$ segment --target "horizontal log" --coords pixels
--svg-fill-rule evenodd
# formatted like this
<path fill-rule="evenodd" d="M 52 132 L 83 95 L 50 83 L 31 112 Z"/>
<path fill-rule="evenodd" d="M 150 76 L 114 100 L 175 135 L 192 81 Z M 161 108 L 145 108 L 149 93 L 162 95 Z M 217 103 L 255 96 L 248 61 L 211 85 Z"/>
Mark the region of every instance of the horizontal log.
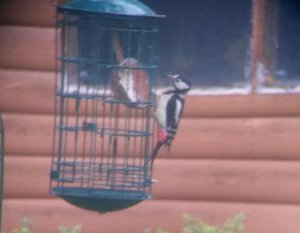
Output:
<path fill-rule="evenodd" d="M 54 70 L 55 64 L 54 52 L 54 48 L 55 30 L 47 28 L 22 27 L 12 26 L 0 26 L 0 51 L 1 55 L 0 58 L 0 67 L 7 69 L 18 69 L 41 70 Z"/>
<path fill-rule="evenodd" d="M 299 131 L 300 123 L 299 118 L 240 118 L 218 119 L 203 118 L 199 119 L 183 119 L 179 128 L 177 136 L 173 143 L 169 157 L 194 158 L 204 157 L 207 158 L 228 158 L 251 159 L 284 159 L 291 158 L 295 159 L 299 158 L 296 151 L 299 151 L 300 147 L 297 142 L 297 136 Z"/>
<path fill-rule="evenodd" d="M 210 95 L 189 96 L 186 101 L 185 110 L 185 115 L 191 117 L 264 117 L 287 116 L 300 116 L 300 109 L 296 106 L 299 106 L 300 102 L 300 95 L 296 94 L 260 94 L 248 95 L 244 95 L 218 95 L 208 96 Z"/>
<path fill-rule="evenodd" d="M 176 137 L 169 154 L 162 149 L 157 157 L 166 158 L 219 158 L 258 159 L 299 159 L 300 144 L 298 142 L 298 137 L 300 130 L 300 118 L 216 118 L 212 119 L 208 118 L 184 118 L 181 123 Z M 46 115 L 33 115 L 3 114 L 6 131 L 6 150 L 8 154 L 22 155 L 26 154 L 35 155 L 47 155 L 51 154 L 53 137 L 53 117 Z"/>
<path fill-rule="evenodd" d="M 50 181 L 49 173 L 51 169 L 51 160 L 50 156 L 47 158 L 38 157 L 14 156 L 8 155 L 5 159 L 5 165 L 4 188 L 4 198 L 24 198 L 53 197 L 48 194 L 49 192 L 49 179 Z"/>
<path fill-rule="evenodd" d="M 52 27 L 54 26 L 55 6 L 55 1 L 51 0 L 31 0 L 33 1 L 26 0 L 22 0 L 22 2 L 15 0 L 5 0 L 0 2 L 0 22 L 1 24 L 35 26 Z"/>
<path fill-rule="evenodd" d="M 154 176 L 159 182 L 153 186 L 153 195 L 159 199 L 197 200 L 240 202 L 287 203 L 295 203 L 300 204 L 300 187 L 297 186 L 300 174 L 299 170 L 300 166 L 300 162 L 274 161 L 258 161 L 218 160 L 158 160 L 155 165 Z"/>
<path fill-rule="evenodd" d="M 20 222 L 23 217 L 29 217 L 33 220 L 32 230 L 35 232 L 49 233 L 58 232 L 58 226 L 71 226 L 81 224 L 83 232 L 98 232 L 115 233 L 122 233 L 126 232 L 135 233 L 140 233 L 149 228 L 154 232 L 158 226 L 171 232 L 181 232 L 182 225 L 181 214 L 185 212 L 201 217 L 206 222 L 217 225 L 221 224 L 227 219 L 232 217 L 241 212 L 245 213 L 246 217 L 245 224 L 245 232 L 250 233 L 264 232 L 265 233 L 280 233 L 284 232 L 293 233 L 298 233 L 300 226 L 300 206 L 290 205 L 275 205 L 236 203 L 204 202 L 166 201 L 146 201 L 134 207 L 122 211 L 101 215 L 74 207 L 61 200 L 53 199 L 52 200 L 46 199 L 5 199 L 4 204 L 3 225 L 2 229 L 6 232 L 21 225 Z"/>
<path fill-rule="evenodd" d="M 153 185 L 153 198 L 159 200 L 222 201 L 234 202 L 277 203 L 296 204 L 300 205 L 300 189 L 298 185 L 300 174 L 300 162 L 282 161 L 249 161 L 227 160 L 166 160 L 158 159 L 155 164 L 153 177 L 159 181 Z M 30 157 L 8 156 L 6 160 L 5 189 L 5 198 L 38 198 L 40 197 L 49 198 L 49 175 L 51 161 L 50 157 Z"/>
<path fill-rule="evenodd" d="M 47 155 L 51 154 L 52 149 L 53 133 L 53 126 L 54 118 L 49 116 L 38 115 L 9 115 L 3 114 L 4 125 L 5 129 L 5 146 L 6 154 L 33 154 L 31 155 L 40 154 Z"/>
<path fill-rule="evenodd" d="M 30 113 L 53 114 L 54 110 L 54 93 L 55 77 L 53 72 L 28 71 L 18 70 L 3 70 L 3 68 L 0 72 L 0 94 L 1 92 L 0 108 L 2 112 Z"/>
<path fill-rule="evenodd" d="M 184 116 L 193 118 L 202 117 L 258 117 L 299 116 L 300 112 L 299 103 L 300 105 L 300 95 L 294 94 L 280 94 L 276 95 L 232 95 L 210 96 L 187 96 L 186 105 Z M 1 112 L 47 114 L 53 114 L 54 110 L 54 94 L 55 76 L 54 72 L 26 71 L 8 70 L 0 69 L 0 94 L 1 92 L 0 106 Z M 70 111 L 74 112 L 75 101 L 70 101 Z"/>

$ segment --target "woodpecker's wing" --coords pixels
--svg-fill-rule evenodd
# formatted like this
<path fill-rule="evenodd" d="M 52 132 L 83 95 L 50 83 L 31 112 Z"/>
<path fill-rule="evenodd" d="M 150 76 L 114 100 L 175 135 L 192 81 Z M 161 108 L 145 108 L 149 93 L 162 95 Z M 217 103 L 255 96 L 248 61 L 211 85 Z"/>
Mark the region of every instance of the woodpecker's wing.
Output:
<path fill-rule="evenodd" d="M 180 96 L 174 95 L 173 95 L 169 101 L 167 107 L 167 127 L 168 137 L 167 142 L 166 144 L 170 146 L 176 134 L 177 130 L 183 111 L 184 103 L 184 99 L 181 99 Z"/>

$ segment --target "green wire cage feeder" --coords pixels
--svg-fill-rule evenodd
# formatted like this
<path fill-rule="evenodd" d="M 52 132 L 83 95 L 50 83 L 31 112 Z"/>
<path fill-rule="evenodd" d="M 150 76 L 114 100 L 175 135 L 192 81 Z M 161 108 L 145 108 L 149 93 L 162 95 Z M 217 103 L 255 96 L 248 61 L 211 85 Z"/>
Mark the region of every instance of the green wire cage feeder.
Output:
<path fill-rule="evenodd" d="M 161 17 L 157 15 L 149 8 L 136 0 L 71 0 L 57 7 L 56 52 L 57 56 L 56 75 L 55 120 L 53 154 L 50 176 L 50 192 L 79 207 L 100 212 L 113 211 L 129 207 L 150 198 L 151 188 L 151 165 L 147 162 L 153 147 L 153 132 L 154 124 L 152 115 L 154 104 L 154 96 L 153 92 L 158 64 L 157 45 L 158 27 Z"/>

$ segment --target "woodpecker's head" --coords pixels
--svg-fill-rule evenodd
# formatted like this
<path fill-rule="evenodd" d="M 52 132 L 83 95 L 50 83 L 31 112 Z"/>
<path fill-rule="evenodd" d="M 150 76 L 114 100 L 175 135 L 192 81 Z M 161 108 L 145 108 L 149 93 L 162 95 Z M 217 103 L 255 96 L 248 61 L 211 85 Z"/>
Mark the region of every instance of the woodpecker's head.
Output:
<path fill-rule="evenodd" d="M 179 75 L 178 74 L 174 75 L 167 74 L 168 76 L 171 80 L 172 86 L 173 84 L 174 89 L 180 92 L 185 94 L 186 93 L 191 89 L 191 83 L 190 81 L 183 78 Z"/>

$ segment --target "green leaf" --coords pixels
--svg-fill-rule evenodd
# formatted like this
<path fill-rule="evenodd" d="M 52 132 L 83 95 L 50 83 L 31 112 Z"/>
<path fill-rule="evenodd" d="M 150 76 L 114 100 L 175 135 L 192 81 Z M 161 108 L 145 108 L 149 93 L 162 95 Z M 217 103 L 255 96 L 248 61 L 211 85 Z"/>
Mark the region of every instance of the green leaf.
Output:
<path fill-rule="evenodd" d="M 168 233 L 170 232 L 166 231 L 159 227 L 156 231 L 156 233 Z"/>
<path fill-rule="evenodd" d="M 204 233 L 217 233 L 217 228 L 213 226 L 206 226 L 203 232 Z"/>
<path fill-rule="evenodd" d="M 81 231 L 81 225 L 77 225 L 70 227 L 60 226 L 59 229 L 59 233 L 80 233 Z"/>
<path fill-rule="evenodd" d="M 24 226 L 23 226 L 20 231 L 20 233 L 31 233 L 30 229 L 28 228 L 30 227 Z"/>

